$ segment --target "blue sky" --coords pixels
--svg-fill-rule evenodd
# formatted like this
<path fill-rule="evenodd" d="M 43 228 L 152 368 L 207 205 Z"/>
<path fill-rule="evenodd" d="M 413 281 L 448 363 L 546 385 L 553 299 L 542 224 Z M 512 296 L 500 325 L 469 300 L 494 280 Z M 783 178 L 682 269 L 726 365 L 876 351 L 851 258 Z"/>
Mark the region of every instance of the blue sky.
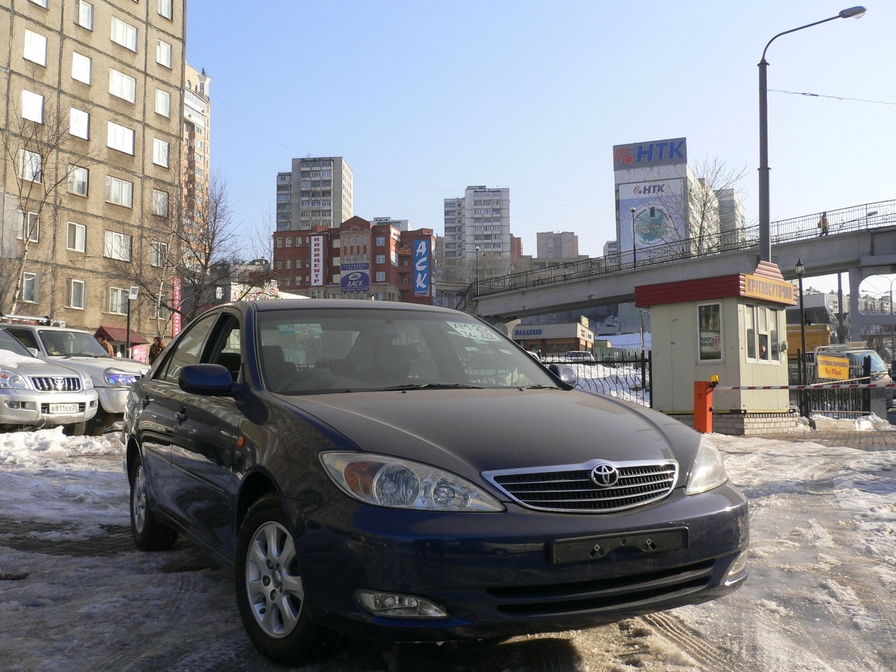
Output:
<path fill-rule="evenodd" d="M 653 1 L 553 0 L 390 0 L 255 0 L 251 3 L 188 0 L 187 60 L 212 76 L 212 171 L 228 181 L 231 209 L 245 231 L 273 232 L 276 172 L 289 170 L 293 156 L 344 156 L 355 173 L 355 214 L 367 219 L 386 215 L 443 233 L 443 199 L 461 196 L 468 185 L 511 188 L 511 231 L 523 240 L 524 253 L 535 255 L 538 231 L 574 231 L 582 254 L 601 255 L 605 241 L 615 239 L 613 145 L 686 136 L 690 164 L 717 158 L 746 175 L 739 185 L 750 224 L 758 220 L 758 67 L 763 48 L 774 34 L 836 15 L 850 0 Z M 770 203 L 772 220 L 895 198 L 896 116 L 896 2 L 871 0 L 864 18 L 833 21 L 778 38 L 768 50 Z"/>

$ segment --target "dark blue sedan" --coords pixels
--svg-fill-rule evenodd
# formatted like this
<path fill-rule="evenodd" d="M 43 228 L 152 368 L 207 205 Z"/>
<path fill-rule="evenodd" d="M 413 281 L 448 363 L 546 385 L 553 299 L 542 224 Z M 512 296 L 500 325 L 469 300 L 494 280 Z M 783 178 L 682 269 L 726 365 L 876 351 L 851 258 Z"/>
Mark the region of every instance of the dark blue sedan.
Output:
<path fill-rule="evenodd" d="M 496 329 L 462 312 L 410 304 L 341 300 L 234 302 L 203 313 L 164 351 L 149 374 L 133 385 L 125 413 L 126 470 L 131 484 L 131 521 L 136 546 L 146 550 L 171 548 L 180 533 L 234 571 L 239 612 L 250 639 L 262 654 L 285 664 L 302 665 L 331 651 L 340 634 L 402 642 L 502 638 L 519 634 L 576 629 L 719 597 L 744 583 L 748 528 L 747 503 L 729 483 L 719 454 L 710 440 L 671 418 L 642 407 L 576 389 L 561 364 L 550 371 Z"/>

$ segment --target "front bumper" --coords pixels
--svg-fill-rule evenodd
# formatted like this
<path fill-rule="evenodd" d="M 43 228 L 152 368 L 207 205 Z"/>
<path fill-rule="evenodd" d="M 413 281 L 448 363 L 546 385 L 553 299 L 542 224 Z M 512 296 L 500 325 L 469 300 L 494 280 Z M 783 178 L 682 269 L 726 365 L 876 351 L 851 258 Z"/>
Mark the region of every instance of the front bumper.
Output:
<path fill-rule="evenodd" d="M 688 498 L 679 488 L 663 502 L 638 510 L 607 516 L 580 516 L 537 513 L 509 505 L 504 514 L 452 514 L 393 510 L 345 503 L 306 525 L 299 539 L 303 579 L 309 607 L 316 621 L 357 636 L 394 641 L 432 641 L 493 638 L 588 627 L 637 615 L 713 599 L 739 587 L 747 577 L 746 571 L 729 572 L 749 544 L 747 505 L 741 494 L 728 486 Z M 634 548 L 619 548 L 601 558 L 561 563 L 551 562 L 551 545 L 555 540 L 687 527 L 687 545 L 676 550 L 647 552 Z M 375 616 L 360 608 L 352 595 L 357 588 L 422 597 L 446 609 L 450 617 L 442 619 L 397 619 Z M 303 518 L 299 509 L 292 510 L 297 519 Z"/>
<path fill-rule="evenodd" d="M 94 390 L 85 390 L 78 392 L 41 392 L 26 390 L 2 389 L 0 393 L 0 425 L 55 426 L 86 422 L 96 415 L 98 408 L 98 393 Z"/>
<path fill-rule="evenodd" d="M 122 415 L 124 411 L 126 400 L 131 387 L 102 387 L 96 386 L 95 389 L 98 393 L 101 406 L 106 413 L 112 415 Z"/>

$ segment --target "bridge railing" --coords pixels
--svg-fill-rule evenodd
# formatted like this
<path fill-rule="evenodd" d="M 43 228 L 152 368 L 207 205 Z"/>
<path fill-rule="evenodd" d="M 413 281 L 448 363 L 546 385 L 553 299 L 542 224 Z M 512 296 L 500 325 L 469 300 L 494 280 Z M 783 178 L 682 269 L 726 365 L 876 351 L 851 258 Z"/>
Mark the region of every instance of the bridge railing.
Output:
<path fill-rule="evenodd" d="M 613 274 L 678 261 L 709 256 L 731 251 L 749 249 L 759 245 L 759 224 L 734 231 L 705 235 L 689 241 L 678 240 L 639 249 L 635 252 L 625 251 L 606 256 L 580 260 L 546 268 L 482 279 L 470 284 L 458 301 L 455 308 L 468 311 L 477 297 L 564 282 L 571 280 Z M 833 235 L 896 225 L 896 200 L 889 200 L 828 211 L 829 233 Z M 772 245 L 812 238 L 820 234 L 817 225 L 821 212 L 810 215 L 772 222 L 770 234 Z"/>

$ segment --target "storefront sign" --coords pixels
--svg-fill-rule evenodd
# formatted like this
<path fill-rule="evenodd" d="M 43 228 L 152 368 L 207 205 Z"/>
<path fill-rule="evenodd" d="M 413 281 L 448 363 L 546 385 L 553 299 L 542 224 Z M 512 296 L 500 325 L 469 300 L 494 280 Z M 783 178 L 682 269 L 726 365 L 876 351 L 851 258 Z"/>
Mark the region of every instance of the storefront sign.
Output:
<path fill-rule="evenodd" d="M 744 288 L 742 292 L 742 296 L 760 299 L 794 306 L 797 302 L 795 288 L 791 283 L 781 280 L 748 274 L 744 274 Z"/>

